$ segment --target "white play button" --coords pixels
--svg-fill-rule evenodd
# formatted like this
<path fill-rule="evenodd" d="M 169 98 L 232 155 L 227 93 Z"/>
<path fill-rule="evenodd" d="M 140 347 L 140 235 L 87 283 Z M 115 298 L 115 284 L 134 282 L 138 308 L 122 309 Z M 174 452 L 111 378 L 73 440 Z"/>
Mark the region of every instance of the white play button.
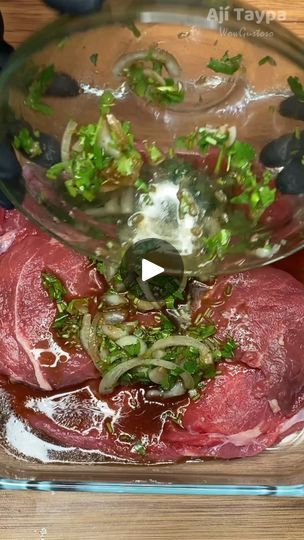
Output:
<path fill-rule="evenodd" d="M 158 265 L 151 262 L 151 261 L 144 259 L 142 259 L 142 281 L 145 282 L 163 273 L 165 270 L 164 268 Z"/>

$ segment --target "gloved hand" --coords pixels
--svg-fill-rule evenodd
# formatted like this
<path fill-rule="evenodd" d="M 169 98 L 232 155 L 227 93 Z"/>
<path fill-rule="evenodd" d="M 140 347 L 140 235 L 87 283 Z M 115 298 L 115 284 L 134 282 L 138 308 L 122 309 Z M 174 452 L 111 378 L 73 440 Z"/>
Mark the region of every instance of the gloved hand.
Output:
<path fill-rule="evenodd" d="M 0 179 L 4 182 L 19 187 L 19 196 L 22 201 L 23 194 L 21 178 L 22 178 L 22 173 L 20 165 L 15 156 L 15 153 L 9 141 L 0 141 Z M 45 4 L 61 13 L 68 13 L 72 15 L 82 15 L 96 11 L 101 7 L 103 0 L 44 0 Z M 3 68 L 13 50 L 12 46 L 5 42 L 4 37 L 4 25 L 2 16 L 0 11 L 0 70 Z M 0 190 L 0 207 L 11 209 L 13 205 Z M 58 83 L 63 82 L 61 76 L 61 81 L 57 81 Z M 43 148 L 43 140 L 42 142 L 42 150 Z M 67 95 L 70 96 L 69 92 Z"/>

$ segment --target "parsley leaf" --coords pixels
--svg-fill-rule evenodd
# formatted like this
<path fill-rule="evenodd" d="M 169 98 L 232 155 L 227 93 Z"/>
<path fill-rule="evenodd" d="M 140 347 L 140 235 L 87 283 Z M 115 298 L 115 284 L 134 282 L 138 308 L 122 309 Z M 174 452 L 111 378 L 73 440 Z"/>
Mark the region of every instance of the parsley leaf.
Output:
<path fill-rule="evenodd" d="M 155 143 L 154 143 L 150 145 L 146 145 L 146 147 L 150 161 L 154 164 L 157 165 L 161 163 L 165 160 L 165 156 L 163 152 L 157 147 Z"/>
<path fill-rule="evenodd" d="M 216 331 L 216 327 L 213 325 L 210 325 L 206 326 L 200 326 L 194 327 L 190 329 L 189 333 L 191 336 L 203 341 L 208 338 L 215 335 Z"/>
<path fill-rule="evenodd" d="M 294 94 L 299 100 L 304 101 L 304 88 L 298 77 L 292 77 L 291 75 L 288 79 L 288 83 L 290 88 Z"/>
<path fill-rule="evenodd" d="M 162 73 L 164 66 L 161 62 L 153 60 L 153 53 L 147 55 L 146 62 L 136 62 L 124 70 L 125 75 L 131 88 L 136 95 L 154 103 L 163 104 L 177 104 L 184 101 L 185 95 L 184 89 L 182 83 L 174 81 L 172 78 L 165 77 Z M 150 62 L 152 62 L 152 67 L 150 67 Z"/>
<path fill-rule="evenodd" d="M 113 189 L 119 189 L 119 179 L 129 177 L 130 184 L 136 181 L 142 165 L 142 158 L 135 145 L 129 122 L 122 123 L 109 112 L 115 103 L 113 92 L 105 91 L 99 100 L 100 116 L 98 123 L 85 125 L 74 131 L 73 138 L 78 138 L 70 150 L 68 161 L 58 163 L 48 169 L 47 177 L 52 180 L 56 180 L 63 176 L 64 185 L 70 197 L 82 199 L 89 202 L 93 202 L 103 190 L 104 184 L 114 183 Z M 117 156 L 113 155 L 112 148 L 117 152 Z"/>
<path fill-rule="evenodd" d="M 66 341 L 66 345 L 72 346 L 79 345 L 79 338 L 83 315 L 88 312 L 89 298 L 75 299 L 69 302 L 68 303 L 65 299 L 67 291 L 60 279 L 48 272 L 42 272 L 41 276 L 44 289 L 48 292 L 50 299 L 56 302 L 57 311 L 52 326 L 58 336 Z"/>
<path fill-rule="evenodd" d="M 251 165 L 254 160 L 256 156 L 256 153 L 254 149 L 250 144 L 238 141 L 235 141 L 231 148 L 229 150 L 229 166 L 234 168 L 243 169 L 248 167 L 248 165 L 252 166 Z"/>
<path fill-rule="evenodd" d="M 99 55 L 97 54 L 99 53 L 95 53 L 91 55 L 90 58 L 91 63 L 95 66 L 97 65 Z"/>
<path fill-rule="evenodd" d="M 274 58 L 268 55 L 264 57 L 257 63 L 261 66 L 267 64 L 267 63 L 271 65 L 272 66 L 276 66 L 277 64 L 277 63 Z"/>
<path fill-rule="evenodd" d="M 33 110 L 45 115 L 50 116 L 53 111 L 52 107 L 44 103 L 42 99 L 51 83 L 54 77 L 55 73 L 54 65 L 50 65 L 46 67 L 39 69 L 34 78 L 31 82 L 28 89 L 28 94 L 25 100 L 25 105 Z"/>
<path fill-rule="evenodd" d="M 227 50 L 220 59 L 215 59 L 211 58 L 207 66 L 215 72 L 229 75 L 233 75 L 234 73 L 240 69 L 244 55 L 240 54 L 230 58 Z"/>
<path fill-rule="evenodd" d="M 139 355 L 141 347 L 139 341 L 137 341 L 137 343 L 132 344 L 123 346 L 123 348 L 127 353 L 130 357 L 135 357 Z"/>
<path fill-rule="evenodd" d="M 30 158 L 35 158 L 42 154 L 42 150 L 40 146 L 39 140 L 35 140 L 26 127 L 20 130 L 19 134 L 14 137 L 13 142 L 13 146 L 17 149 L 24 151 Z"/>
<path fill-rule="evenodd" d="M 132 22 L 126 25 L 136 38 L 137 38 L 141 37 L 141 33 L 139 29 L 137 27 L 134 22 Z"/>
<path fill-rule="evenodd" d="M 221 259 L 224 255 L 228 246 L 229 246 L 231 239 L 231 231 L 228 229 L 222 229 L 222 230 L 209 237 L 203 239 L 203 245 L 205 249 L 208 259 L 211 260 L 217 257 Z"/>

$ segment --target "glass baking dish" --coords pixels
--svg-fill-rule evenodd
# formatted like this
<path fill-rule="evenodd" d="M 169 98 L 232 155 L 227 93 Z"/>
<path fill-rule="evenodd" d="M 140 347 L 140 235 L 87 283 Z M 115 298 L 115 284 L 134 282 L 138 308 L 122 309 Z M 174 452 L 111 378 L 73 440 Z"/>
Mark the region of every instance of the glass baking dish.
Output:
<path fill-rule="evenodd" d="M 221 42 L 221 47 L 238 52 L 240 46 L 251 62 L 250 74 L 260 95 L 273 87 L 274 104 L 286 94 L 286 90 L 281 85 L 283 79 L 291 73 L 300 74 L 304 67 L 302 42 L 278 24 L 268 21 L 247 20 L 242 22 L 232 15 L 234 7 L 241 7 L 229 1 L 224 4 L 231 9 L 231 17 L 224 18 L 220 2 L 205 1 L 123 2 L 114 1 L 107 3 L 100 14 L 80 19 L 71 19 L 63 17 L 40 32 L 23 45 L 13 58 L 0 82 L 0 90 L 4 96 L 4 89 L 26 62 L 34 57 L 42 63 L 50 59 L 63 71 L 68 72 L 80 82 L 89 105 L 86 114 L 90 117 L 90 105 L 94 104 L 94 96 L 98 87 L 98 77 L 94 69 L 95 57 L 90 66 L 73 62 L 74 55 L 80 58 L 82 48 L 86 50 L 85 56 L 103 53 L 97 39 L 100 26 L 108 33 L 112 26 L 121 36 L 115 54 L 123 47 L 128 48 L 130 44 L 130 29 L 147 27 L 160 43 L 178 35 L 178 41 L 170 43 L 187 51 L 187 46 L 198 48 L 203 42 L 205 46 L 204 58 L 210 57 L 210 45 L 217 47 L 217 42 Z M 173 464 L 149 465 L 136 465 L 94 461 L 88 462 L 82 454 L 74 456 L 73 462 L 41 462 L 7 453 L 2 446 L 0 452 L 1 489 L 19 489 L 124 493 L 148 493 L 171 494 L 304 496 L 304 436 L 300 433 L 285 439 L 278 447 L 270 449 L 255 457 L 225 461 L 221 460 L 205 459 Z M 42 209 L 34 194 L 27 207 L 18 201 L 18 195 L 13 188 L 6 188 L 7 195 L 24 213 L 54 236 L 84 251 L 73 239 L 71 230 L 63 229 L 57 213 L 54 221 L 54 206 Z M 193 109 L 193 103 L 187 103 L 191 114 L 204 113 L 214 106 L 227 109 L 227 100 L 231 99 L 236 107 L 244 89 L 242 80 L 224 82 L 214 81 L 209 83 L 220 87 L 220 94 L 209 94 L 210 102 L 199 110 Z M 253 69 L 257 59 L 276 52 L 282 59 L 281 70 L 269 81 L 266 72 L 259 72 Z M 48 130 L 57 135 L 61 134 L 72 113 L 76 113 L 78 105 L 65 100 L 69 104 L 66 112 L 62 106 L 58 106 L 56 119 L 49 120 Z M 275 132 L 277 137 L 287 127 L 276 118 L 269 126 L 261 126 L 259 132 L 255 131 L 252 138 L 268 142 Z M 17 81 L 13 107 L 18 114 L 27 114 L 26 120 L 34 123 L 34 115 L 24 111 Z M 26 432 L 19 433 L 16 445 L 20 448 L 33 444 Z M 291 252 L 302 246 L 302 232 L 300 237 L 291 239 L 286 252 Z M 224 20 L 217 20 L 210 8 L 217 10 Z M 247 30 L 246 39 L 238 34 L 241 26 Z M 166 25 L 162 27 L 162 35 L 158 35 L 160 21 Z M 245 119 L 241 114 L 235 121 L 241 124 Z M 45 131 L 43 118 L 37 128 Z M 187 45 L 187 40 L 192 31 L 192 40 Z M 256 39 L 256 31 L 260 31 L 260 38 Z M 206 82 L 202 76 L 201 84 Z"/>

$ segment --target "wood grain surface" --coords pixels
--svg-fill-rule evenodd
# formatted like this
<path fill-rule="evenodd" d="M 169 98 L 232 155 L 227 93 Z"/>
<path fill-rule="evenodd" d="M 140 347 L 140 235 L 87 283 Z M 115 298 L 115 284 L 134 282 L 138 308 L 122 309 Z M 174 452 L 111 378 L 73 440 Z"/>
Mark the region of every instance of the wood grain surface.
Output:
<path fill-rule="evenodd" d="M 244 498 L 221 497 L 165 496 L 149 495 L 141 496 L 68 493 L 8 492 L 1 491 L 0 496 L 0 540 L 9 540 L 142 540 L 162 539 L 187 540 L 302 540 L 304 527 L 304 499 Z M 14 44 L 18 44 L 32 32 L 54 17 L 53 13 L 37 0 L 0 0 L 0 6 L 5 18 L 7 40 Z M 279 0 L 255 0 L 256 7 L 269 10 L 286 10 L 288 18 L 286 25 L 304 38 L 304 0 L 292 0 L 288 2 Z"/>

